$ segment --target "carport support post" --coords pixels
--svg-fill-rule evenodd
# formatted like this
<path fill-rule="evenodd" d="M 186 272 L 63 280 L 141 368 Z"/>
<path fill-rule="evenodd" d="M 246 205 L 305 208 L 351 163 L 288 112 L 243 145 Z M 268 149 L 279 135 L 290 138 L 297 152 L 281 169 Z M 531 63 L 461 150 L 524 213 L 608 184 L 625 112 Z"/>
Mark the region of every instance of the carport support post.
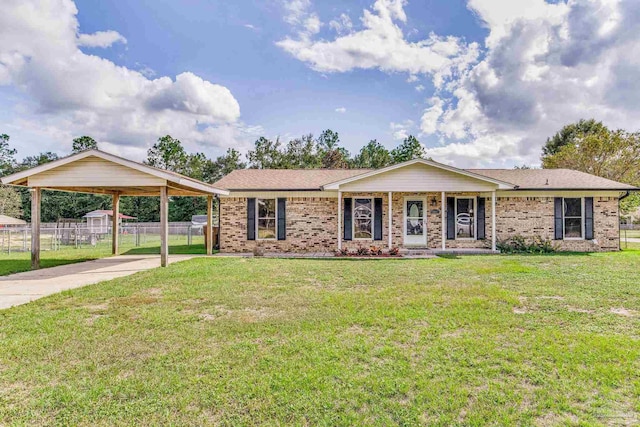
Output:
<path fill-rule="evenodd" d="M 213 205 L 213 196 L 208 194 L 207 199 L 207 223 L 206 234 L 207 232 L 206 239 L 206 251 L 207 255 L 212 255 L 213 245 L 213 232 L 212 227 Z"/>
<path fill-rule="evenodd" d="M 165 268 L 168 264 L 168 194 L 168 190 L 166 186 L 162 186 L 160 190 L 160 194 L 161 198 L 160 203 L 160 231 L 161 245 L 160 249 L 161 259 L 161 266 Z"/>
<path fill-rule="evenodd" d="M 112 255 L 118 255 L 119 251 L 119 211 L 120 197 L 118 193 L 112 195 Z"/>
<path fill-rule="evenodd" d="M 32 226 L 31 235 L 31 269 L 40 269 L 40 228 L 41 206 L 41 190 L 38 186 L 31 190 L 31 228 Z"/>

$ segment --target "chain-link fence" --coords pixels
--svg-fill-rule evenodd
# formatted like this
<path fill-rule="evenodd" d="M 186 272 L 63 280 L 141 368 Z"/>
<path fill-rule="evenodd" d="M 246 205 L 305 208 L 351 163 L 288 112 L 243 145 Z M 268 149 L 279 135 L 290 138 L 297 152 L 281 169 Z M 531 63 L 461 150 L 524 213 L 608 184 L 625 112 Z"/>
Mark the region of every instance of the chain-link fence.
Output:
<path fill-rule="evenodd" d="M 626 249 L 632 247 L 640 247 L 640 224 L 620 224 L 620 240 L 622 249 Z"/>
<path fill-rule="evenodd" d="M 58 227 L 44 224 L 40 232 L 40 242 L 41 250 L 59 250 L 67 248 L 82 248 L 111 247 L 112 236 L 110 226 L 101 232 L 95 232 L 84 224 L 80 224 L 64 227 Z M 145 223 L 143 224 L 124 224 L 120 225 L 119 244 L 121 249 L 160 246 L 160 223 Z M 31 226 L 0 228 L 0 253 L 26 252 L 31 250 Z M 204 245 L 203 226 L 196 226 L 186 223 L 169 223 L 169 245 L 174 246 Z"/>

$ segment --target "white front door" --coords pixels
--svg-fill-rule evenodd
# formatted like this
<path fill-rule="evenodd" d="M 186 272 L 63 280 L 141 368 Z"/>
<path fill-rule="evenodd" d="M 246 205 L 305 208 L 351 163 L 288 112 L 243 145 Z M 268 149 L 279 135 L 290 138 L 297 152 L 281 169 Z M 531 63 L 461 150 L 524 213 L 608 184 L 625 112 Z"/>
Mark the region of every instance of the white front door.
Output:
<path fill-rule="evenodd" d="M 426 198 L 405 198 L 404 203 L 404 242 L 405 246 L 426 246 L 427 241 L 426 226 Z"/>

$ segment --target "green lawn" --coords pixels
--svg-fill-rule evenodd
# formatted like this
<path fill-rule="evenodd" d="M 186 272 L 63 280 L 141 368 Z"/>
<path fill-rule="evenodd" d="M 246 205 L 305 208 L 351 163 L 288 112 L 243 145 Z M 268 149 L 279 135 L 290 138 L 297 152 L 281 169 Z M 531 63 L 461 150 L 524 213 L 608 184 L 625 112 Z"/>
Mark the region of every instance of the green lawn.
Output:
<path fill-rule="evenodd" d="M 80 248 L 64 247 L 59 250 L 49 250 L 45 249 L 41 251 L 41 266 L 44 268 L 107 257 L 111 255 L 111 242 L 103 242 L 95 246 L 84 246 Z M 0 253 L 0 276 L 30 270 L 31 266 L 30 252 L 14 252 L 10 253 Z M 169 240 L 169 254 L 202 254 L 206 253 L 202 237 L 194 237 L 192 246 L 186 245 L 183 238 L 176 236 L 171 236 Z M 155 239 L 150 238 L 137 247 L 131 242 L 125 241 L 120 247 L 120 254 L 160 254 L 159 237 Z"/>
<path fill-rule="evenodd" d="M 484 256 L 421 260 L 312 260 L 201 258 L 60 294 L 0 312 L 0 425 L 141 425 L 426 425 L 635 425 L 640 423 L 640 250 L 609 254 L 532 256 Z"/>

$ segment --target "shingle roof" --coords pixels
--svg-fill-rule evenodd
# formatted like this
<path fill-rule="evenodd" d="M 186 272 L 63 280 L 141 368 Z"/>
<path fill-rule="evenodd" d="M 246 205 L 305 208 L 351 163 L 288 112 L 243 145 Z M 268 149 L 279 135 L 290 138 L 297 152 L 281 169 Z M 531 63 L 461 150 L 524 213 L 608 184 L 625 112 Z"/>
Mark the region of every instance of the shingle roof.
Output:
<path fill-rule="evenodd" d="M 320 190 L 321 186 L 328 183 L 348 178 L 368 172 L 370 169 L 244 169 L 242 170 L 235 170 L 212 185 L 216 187 L 231 190 Z"/>
<path fill-rule="evenodd" d="M 564 189 L 571 190 L 578 189 L 601 190 L 632 190 L 637 189 L 636 187 L 586 173 L 568 169 L 470 169 L 468 170 L 477 174 L 508 182 L 518 186 L 518 190 L 533 189 L 539 190 L 552 189 Z"/>
<path fill-rule="evenodd" d="M 371 171 L 371 169 L 245 169 L 234 171 L 212 185 L 216 187 L 234 191 L 263 190 L 320 190 L 323 185 L 349 178 Z M 637 190 L 636 187 L 577 171 L 566 169 L 467 169 L 467 171 L 493 179 L 510 183 L 517 186 L 517 190 L 578 190 L 582 189 L 595 190 Z"/>

